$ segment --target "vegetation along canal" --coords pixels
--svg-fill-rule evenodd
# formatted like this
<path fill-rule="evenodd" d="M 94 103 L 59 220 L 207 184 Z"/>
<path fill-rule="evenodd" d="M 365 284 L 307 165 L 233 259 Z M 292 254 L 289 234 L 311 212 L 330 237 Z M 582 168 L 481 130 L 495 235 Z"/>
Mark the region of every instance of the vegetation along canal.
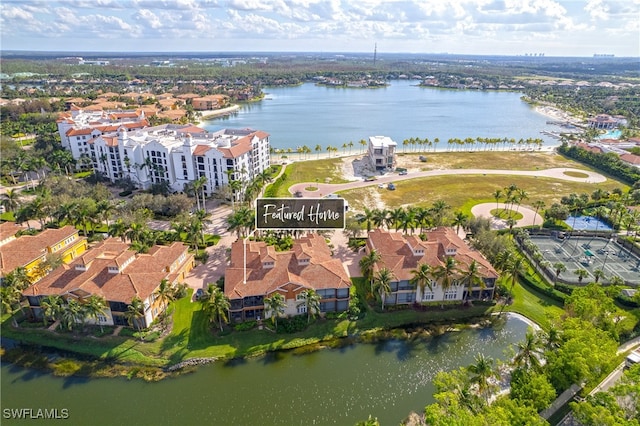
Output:
<path fill-rule="evenodd" d="M 478 353 L 497 359 L 504 359 L 507 347 L 523 339 L 528 325 L 514 317 L 488 328 L 468 329 L 435 337 L 410 341 L 390 340 L 352 345 L 338 349 L 328 349 L 302 355 L 289 352 L 278 352 L 262 357 L 225 363 L 221 362 L 200 367 L 196 373 L 152 383 L 140 380 L 110 379 L 60 378 L 51 375 L 4 364 L 1 373 L 2 384 L 11 384 L 11 392 L 3 392 L 1 398 L 2 408 L 67 409 L 72 424 L 205 424 L 226 425 L 230 424 L 301 425 L 353 424 L 373 414 L 383 424 L 397 424 L 413 410 L 421 413 L 425 405 L 433 402 L 433 378 L 438 371 L 448 371 L 471 364 Z M 15 420 L 5 420 L 3 424 L 21 424 Z"/>

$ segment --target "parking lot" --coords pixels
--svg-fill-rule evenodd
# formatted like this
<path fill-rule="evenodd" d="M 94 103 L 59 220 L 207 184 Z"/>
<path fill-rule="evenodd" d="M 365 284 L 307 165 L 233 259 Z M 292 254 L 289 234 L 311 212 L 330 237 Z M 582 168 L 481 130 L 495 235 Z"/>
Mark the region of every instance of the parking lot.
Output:
<path fill-rule="evenodd" d="M 552 237 L 538 237 L 532 236 L 531 241 L 536 244 L 545 259 L 552 265 L 559 262 L 564 264 L 567 270 L 560 275 L 563 280 L 578 283 L 578 276 L 573 272 L 580 268 L 586 270 L 589 274 L 582 282 L 594 282 L 593 270 L 602 269 L 606 277 L 599 282 L 608 282 L 612 276 L 617 275 L 627 282 L 636 285 L 640 285 L 640 258 L 634 255 L 613 240 L 582 236 L 571 236 L 562 240 Z"/>

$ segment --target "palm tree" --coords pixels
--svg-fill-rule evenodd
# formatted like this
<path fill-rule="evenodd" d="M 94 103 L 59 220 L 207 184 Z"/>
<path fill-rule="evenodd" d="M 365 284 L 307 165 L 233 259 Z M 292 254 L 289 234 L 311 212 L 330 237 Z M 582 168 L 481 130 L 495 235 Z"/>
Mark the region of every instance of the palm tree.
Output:
<path fill-rule="evenodd" d="M 374 266 L 382 259 L 380 254 L 377 250 L 373 249 L 368 253 L 364 255 L 359 262 L 359 266 L 364 278 L 370 281 L 370 285 L 371 292 L 373 295 L 373 278 Z"/>
<path fill-rule="evenodd" d="M 103 332 L 103 324 L 99 321 L 99 317 L 103 315 L 107 307 L 107 303 L 104 298 L 97 295 L 91 295 L 87 300 L 83 307 L 85 316 L 92 318 L 100 325 L 101 332 Z"/>
<path fill-rule="evenodd" d="M 434 217 L 434 226 L 441 226 L 443 219 L 447 212 L 451 207 L 443 200 L 436 200 L 430 209 Z"/>
<path fill-rule="evenodd" d="M 223 329 L 223 323 L 229 322 L 227 314 L 230 307 L 230 303 L 228 297 L 221 291 L 219 287 L 212 283 L 209 283 L 205 292 L 205 297 L 200 301 L 203 307 L 203 310 L 206 314 L 210 322 L 217 323 L 221 332 Z"/>
<path fill-rule="evenodd" d="M 286 306 L 286 302 L 283 295 L 279 293 L 275 292 L 272 296 L 264 298 L 265 311 L 271 317 L 275 327 L 276 332 L 277 330 L 277 318 L 283 314 Z"/>
<path fill-rule="evenodd" d="M 78 301 L 74 299 L 69 299 L 63 307 L 61 314 L 61 322 L 66 326 L 69 331 L 72 331 L 73 325 L 79 322 L 84 321 L 84 314 L 82 305 Z"/>
<path fill-rule="evenodd" d="M 371 232 L 371 229 L 374 218 L 374 210 L 369 210 L 369 209 L 365 207 L 363 213 L 360 213 L 356 216 L 358 223 L 366 223 L 367 230 L 367 234 Z"/>
<path fill-rule="evenodd" d="M 138 330 L 142 329 L 140 319 L 144 317 L 144 304 L 142 300 L 138 297 L 134 296 L 131 302 L 128 306 L 124 314 L 125 318 L 130 326 L 135 326 Z"/>
<path fill-rule="evenodd" d="M 567 269 L 564 263 L 560 262 L 557 262 L 553 264 L 553 266 L 555 273 L 555 281 L 556 283 L 561 273 L 566 271 Z"/>
<path fill-rule="evenodd" d="M 535 220 L 538 214 L 538 212 L 539 210 L 544 208 L 545 206 L 545 202 L 541 200 L 538 200 L 534 202 L 533 201 L 532 205 L 535 209 L 534 218 L 532 225 L 532 228 L 535 228 Z"/>
<path fill-rule="evenodd" d="M 456 211 L 454 215 L 454 218 L 452 224 L 454 226 L 456 226 L 456 234 L 459 234 L 459 230 L 460 226 L 464 226 L 467 222 L 468 216 L 461 211 Z"/>
<path fill-rule="evenodd" d="M 580 268 L 576 270 L 575 269 L 574 274 L 578 276 L 578 279 L 579 283 L 582 283 L 583 279 L 587 277 L 589 275 L 588 271 L 582 268 Z"/>
<path fill-rule="evenodd" d="M 50 320 L 54 321 L 60 317 L 63 307 L 64 301 L 61 296 L 57 295 L 50 295 L 45 297 L 41 300 L 40 305 L 43 315 L 43 325 L 47 326 L 47 321 Z"/>
<path fill-rule="evenodd" d="M 300 306 L 305 306 L 307 314 L 309 324 L 310 318 L 320 312 L 320 302 L 321 298 L 314 289 L 305 289 L 301 294 L 304 300 L 297 305 Z"/>
<path fill-rule="evenodd" d="M 20 205 L 20 200 L 21 196 L 19 191 L 15 189 L 8 189 L 2 196 L 2 206 L 4 206 L 7 211 L 12 212 L 16 210 Z"/>
<path fill-rule="evenodd" d="M 109 227 L 109 235 L 113 237 L 120 237 L 123 243 L 125 240 L 125 233 L 127 232 L 128 226 L 122 219 L 117 219 L 116 221 L 112 223 Z"/>
<path fill-rule="evenodd" d="M 475 359 L 475 363 L 467 367 L 468 372 L 472 375 L 470 379 L 471 383 L 476 385 L 480 396 L 484 397 L 487 403 L 489 399 L 489 393 L 492 387 L 490 380 L 499 376 L 493 368 L 493 360 L 481 354 L 478 354 Z"/>
<path fill-rule="evenodd" d="M 593 272 L 594 279 L 595 283 L 598 283 L 600 279 L 604 279 L 605 277 L 605 273 L 602 269 L 598 268 L 596 268 Z"/>
<path fill-rule="evenodd" d="M 362 151 L 360 152 L 363 152 L 365 147 L 367 146 L 367 141 L 365 139 L 361 139 L 359 142 L 362 147 Z"/>
<path fill-rule="evenodd" d="M 444 308 L 444 301 L 446 296 L 446 292 L 450 289 L 454 282 L 454 277 L 459 271 L 457 267 L 457 261 L 452 256 L 447 256 L 445 262 L 441 265 L 436 268 L 433 274 L 436 278 L 442 289 L 443 295 L 442 303 L 441 308 Z"/>
<path fill-rule="evenodd" d="M 516 367 L 521 367 L 526 370 L 533 369 L 537 371 L 541 368 L 540 358 L 542 354 L 542 347 L 543 343 L 539 336 L 531 328 L 526 332 L 525 340 L 520 342 L 516 345 L 517 351 L 511 364 Z"/>
<path fill-rule="evenodd" d="M 166 279 L 162 279 L 158 287 L 154 293 L 155 297 L 162 303 L 162 310 L 165 311 L 167 303 L 174 300 L 173 292 L 173 288 L 170 282 Z"/>
<path fill-rule="evenodd" d="M 512 293 L 520 275 L 524 274 L 524 261 L 522 257 L 517 255 L 512 255 L 508 261 L 504 270 L 505 276 L 506 281 L 510 283 L 510 292 Z M 506 303 L 504 303 L 500 311 L 500 316 L 505 308 Z"/>
<path fill-rule="evenodd" d="M 420 289 L 420 293 L 423 300 L 424 298 L 425 289 L 427 286 L 432 293 L 433 289 L 431 278 L 432 276 L 431 266 L 427 263 L 419 263 L 416 269 L 410 271 L 413 277 L 410 279 L 410 283 Z"/>
<path fill-rule="evenodd" d="M 462 282 L 466 283 L 467 287 L 466 297 L 465 299 L 467 302 L 472 292 L 474 287 L 480 287 L 484 289 L 486 287 L 483 279 L 479 270 L 480 266 L 475 259 L 468 265 L 466 272 L 464 270 L 461 278 Z"/>
<path fill-rule="evenodd" d="M 392 271 L 385 267 L 378 271 L 373 281 L 373 288 L 378 291 L 381 301 L 381 309 L 384 310 L 385 295 L 391 292 L 390 284 L 395 278 L 395 277 Z"/>
<path fill-rule="evenodd" d="M 22 301 L 22 293 L 20 289 L 15 285 L 5 285 L 0 287 L 1 311 L 3 315 L 5 314 L 12 315 L 18 311 L 18 310 L 22 311 L 21 299 Z M 18 326 L 16 319 L 12 316 L 12 323 L 14 327 Z"/>

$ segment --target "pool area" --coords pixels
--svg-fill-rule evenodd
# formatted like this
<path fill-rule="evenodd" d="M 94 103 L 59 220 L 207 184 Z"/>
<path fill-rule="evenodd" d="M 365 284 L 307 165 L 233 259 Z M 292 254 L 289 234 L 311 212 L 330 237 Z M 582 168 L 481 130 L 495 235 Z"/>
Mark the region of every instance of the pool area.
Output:
<path fill-rule="evenodd" d="M 574 230 L 605 231 L 613 231 L 612 227 L 606 223 L 601 220 L 594 217 L 581 215 L 582 216 L 570 216 L 567 220 L 563 221 Z"/>
<path fill-rule="evenodd" d="M 602 140 L 603 139 L 618 139 L 620 138 L 622 133 L 621 130 L 610 130 L 608 131 L 604 134 L 599 136 L 598 139 Z"/>

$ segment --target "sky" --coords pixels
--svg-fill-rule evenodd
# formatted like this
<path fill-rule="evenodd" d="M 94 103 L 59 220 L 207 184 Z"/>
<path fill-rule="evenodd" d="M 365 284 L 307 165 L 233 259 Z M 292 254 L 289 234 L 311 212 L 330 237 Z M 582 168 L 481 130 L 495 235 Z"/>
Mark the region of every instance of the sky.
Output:
<path fill-rule="evenodd" d="M 617 56 L 640 56 L 640 0 L 272 0 L 0 0 L 0 50 L 132 52 L 373 52 L 375 44 L 379 53 L 433 53 L 503 55 L 544 54 L 548 56 L 592 56 L 596 54 L 613 54 Z"/>

